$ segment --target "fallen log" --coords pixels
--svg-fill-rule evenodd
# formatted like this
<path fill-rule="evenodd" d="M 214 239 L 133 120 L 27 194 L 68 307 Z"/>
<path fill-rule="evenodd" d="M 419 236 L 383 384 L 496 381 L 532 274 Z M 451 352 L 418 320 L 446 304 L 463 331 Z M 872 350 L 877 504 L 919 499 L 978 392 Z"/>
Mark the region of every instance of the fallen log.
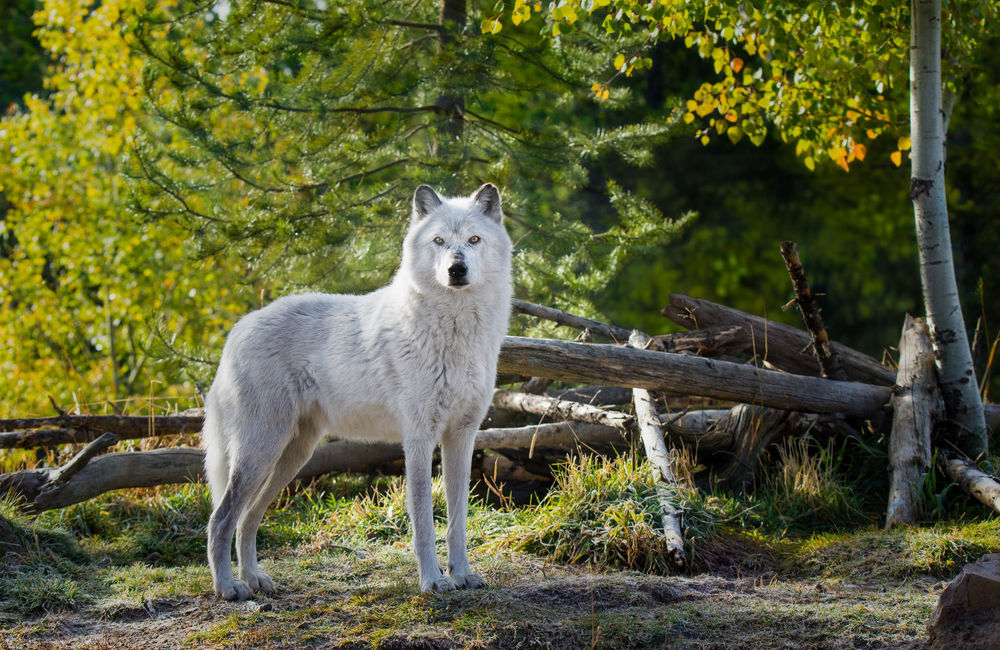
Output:
<path fill-rule="evenodd" d="M 996 478 L 983 472 L 971 461 L 963 457 L 953 456 L 943 452 L 939 452 L 939 461 L 946 475 L 954 481 L 966 492 L 1000 515 L 1000 485 Z"/>
<path fill-rule="evenodd" d="M 493 396 L 492 405 L 497 408 L 517 411 L 554 419 L 593 423 L 624 429 L 633 420 L 630 415 L 617 411 L 609 411 L 598 407 L 567 400 L 561 400 L 548 396 L 514 392 L 496 389 Z"/>
<path fill-rule="evenodd" d="M 177 447 L 137 452 L 120 452 L 101 455 L 81 464 L 77 459 L 60 468 L 38 468 L 0 475 L 0 494 L 12 493 L 23 499 L 25 508 L 33 513 L 63 507 L 91 499 L 109 491 L 198 481 L 203 479 L 203 450 Z M 624 440 L 623 432 L 613 427 L 583 423 L 555 423 L 509 429 L 484 429 L 478 433 L 475 445 L 477 449 L 493 448 L 567 447 L 620 441 Z M 402 448 L 399 444 L 371 443 L 336 440 L 320 445 L 296 478 L 301 480 L 336 471 L 363 471 L 402 458 Z M 74 473 L 66 479 L 65 468 L 74 465 Z"/>
<path fill-rule="evenodd" d="M 923 319 L 914 319 L 908 313 L 905 318 L 899 345 L 899 365 L 896 383 L 898 388 L 892 399 L 893 418 L 889 447 L 889 456 L 891 481 L 885 528 L 901 525 L 917 525 L 920 507 L 919 493 L 920 486 L 931 465 L 930 441 L 934 415 L 937 410 L 938 398 L 935 371 L 935 360 L 929 334 Z"/>
<path fill-rule="evenodd" d="M 670 454 L 667 448 L 657 414 L 654 402 L 649 392 L 641 388 L 634 388 L 633 391 L 636 420 L 644 447 L 647 459 L 658 470 L 660 477 L 656 489 L 658 495 L 663 529 L 668 555 L 678 567 L 686 563 L 682 530 L 680 521 L 681 513 L 673 504 L 672 494 L 677 484 L 670 461 Z M 650 336 L 634 330 L 629 340 L 630 345 L 638 349 L 643 350 L 652 343 Z"/>
<path fill-rule="evenodd" d="M 671 294 L 669 304 L 660 312 L 673 322 L 692 329 L 725 326 L 742 326 L 750 332 L 755 342 L 756 353 L 777 368 L 801 375 L 817 376 L 819 372 L 815 360 L 806 352 L 811 344 L 809 334 L 790 326 L 772 321 L 705 300 L 692 298 L 681 294 Z M 839 343 L 831 341 L 831 347 L 839 355 L 843 369 L 851 380 L 882 386 L 892 386 L 895 379 L 894 373 L 871 357 Z"/>
<path fill-rule="evenodd" d="M 151 416 L 93 415 L 66 415 L 48 417 L 22 418 L 0 420 L 0 448 L 27 448 L 89 442 L 98 438 L 105 432 L 115 433 L 119 439 L 139 439 L 148 437 L 196 433 L 201 430 L 203 419 L 201 415 Z"/>
<path fill-rule="evenodd" d="M 565 381 L 608 384 L 658 391 L 677 392 L 791 410 L 819 413 L 837 413 L 864 418 L 871 417 L 888 404 L 891 394 L 890 388 L 851 382 L 841 382 L 777 372 L 746 365 L 685 355 L 657 352 L 603 344 L 579 344 L 560 340 L 507 337 L 501 351 L 498 366 L 501 371 L 556 378 Z"/>

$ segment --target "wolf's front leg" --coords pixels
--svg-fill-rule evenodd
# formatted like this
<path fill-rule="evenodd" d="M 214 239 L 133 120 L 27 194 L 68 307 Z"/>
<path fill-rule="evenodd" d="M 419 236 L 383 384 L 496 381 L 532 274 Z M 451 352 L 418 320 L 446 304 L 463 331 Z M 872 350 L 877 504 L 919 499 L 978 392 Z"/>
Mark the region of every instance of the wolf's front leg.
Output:
<path fill-rule="evenodd" d="M 421 438 L 414 435 L 404 436 L 404 451 L 406 474 L 407 505 L 413 536 L 413 546 L 418 564 L 420 591 L 447 591 L 456 589 L 456 585 L 452 578 L 444 575 L 436 558 L 431 481 L 431 467 L 435 444 L 432 439 Z"/>
<path fill-rule="evenodd" d="M 475 426 L 445 433 L 442 442 L 442 459 L 447 505 L 447 539 L 449 574 L 458 588 L 480 588 L 485 586 L 483 579 L 471 571 L 468 560 L 466 534 L 469 492 L 470 468 L 476 432 Z"/>

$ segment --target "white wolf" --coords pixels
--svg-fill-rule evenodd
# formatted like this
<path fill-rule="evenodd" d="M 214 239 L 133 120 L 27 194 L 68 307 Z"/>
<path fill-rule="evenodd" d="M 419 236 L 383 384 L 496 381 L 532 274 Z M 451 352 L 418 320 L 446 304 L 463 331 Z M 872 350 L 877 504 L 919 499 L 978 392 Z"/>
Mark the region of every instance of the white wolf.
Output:
<path fill-rule="evenodd" d="M 495 186 L 486 183 L 469 198 L 443 198 L 425 184 L 414 193 L 412 219 L 404 241 L 401 266 L 389 285 L 365 295 L 306 294 L 282 298 L 240 320 L 229 334 L 215 379 L 207 398 L 203 435 L 206 471 L 215 505 L 208 526 L 208 556 L 216 594 L 227 600 L 247 600 L 253 590 L 273 593 L 273 581 L 257 567 L 255 537 L 265 509 L 308 460 L 320 439 L 328 434 L 347 439 L 402 442 L 405 457 L 407 500 L 421 591 L 482 587 L 482 578 L 471 571 L 465 550 L 470 465 L 475 435 L 490 403 L 500 346 L 507 329 L 511 297 L 511 243 L 503 225 L 500 194 Z M 447 539 L 449 576 L 444 575 L 436 557 L 431 495 L 431 458 L 438 442 L 441 446 L 448 516 Z M 235 530 L 240 580 L 233 577 L 230 549 Z"/>

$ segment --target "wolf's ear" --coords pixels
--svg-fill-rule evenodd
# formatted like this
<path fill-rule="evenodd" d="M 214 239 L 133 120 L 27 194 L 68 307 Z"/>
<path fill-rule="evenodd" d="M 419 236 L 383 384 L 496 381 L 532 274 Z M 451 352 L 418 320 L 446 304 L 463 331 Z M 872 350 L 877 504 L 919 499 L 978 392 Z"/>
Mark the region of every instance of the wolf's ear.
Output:
<path fill-rule="evenodd" d="M 442 199 L 433 188 L 427 185 L 421 185 L 416 190 L 413 197 L 413 220 L 419 220 L 425 217 L 438 206 L 442 204 Z"/>
<path fill-rule="evenodd" d="M 486 216 L 498 223 L 502 222 L 502 208 L 500 194 L 496 186 L 490 183 L 485 183 L 473 194 L 473 200 L 480 208 Z"/>

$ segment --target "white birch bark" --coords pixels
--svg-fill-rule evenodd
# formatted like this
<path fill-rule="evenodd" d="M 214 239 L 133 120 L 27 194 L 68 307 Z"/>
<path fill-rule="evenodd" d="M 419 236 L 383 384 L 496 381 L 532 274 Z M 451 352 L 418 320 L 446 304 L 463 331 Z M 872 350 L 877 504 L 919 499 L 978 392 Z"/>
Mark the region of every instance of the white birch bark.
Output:
<path fill-rule="evenodd" d="M 941 0 L 913 0 L 911 6 L 910 110 L 912 151 L 911 196 L 913 203 L 925 310 L 934 348 L 938 381 L 945 402 L 946 412 L 957 443 L 964 452 L 973 457 L 987 453 L 988 447 L 983 407 L 977 387 L 968 339 L 961 309 L 953 265 L 944 180 L 944 119 L 941 78 Z"/>

